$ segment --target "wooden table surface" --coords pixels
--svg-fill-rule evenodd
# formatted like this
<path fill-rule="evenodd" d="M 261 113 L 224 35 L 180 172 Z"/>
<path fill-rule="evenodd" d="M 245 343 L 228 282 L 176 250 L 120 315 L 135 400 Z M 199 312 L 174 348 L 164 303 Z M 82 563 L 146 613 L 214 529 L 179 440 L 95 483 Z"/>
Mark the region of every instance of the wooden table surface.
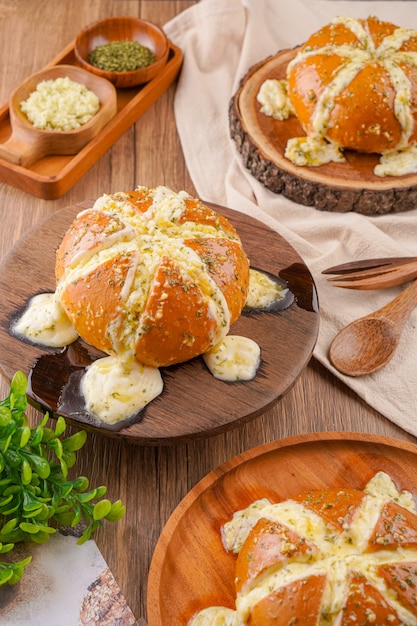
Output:
<path fill-rule="evenodd" d="M 412 437 L 370 408 L 342 383 L 313 359 L 281 401 L 272 409 L 245 425 L 221 435 L 191 443 L 160 447 L 143 447 L 92 434 L 78 457 L 77 473 L 89 476 L 92 485 L 107 484 L 110 499 L 122 498 L 127 508 L 126 517 L 117 524 L 108 524 L 96 534 L 96 540 L 139 622 L 145 624 L 147 578 L 150 561 L 159 535 L 172 511 L 191 488 L 207 473 L 235 455 L 260 444 L 288 436 L 321 431 L 360 431 L 415 441 Z M 175 189 L 195 193 L 181 150 L 173 113 L 174 84 L 116 143 L 65 196 L 56 200 L 39 199 L 0 182 L 0 254 L 2 258 L 25 231 L 57 210 L 78 202 L 116 191 L 132 189 L 139 184 L 150 186 L 163 184 Z M 0 59 L 0 103 L 6 103 L 12 90 L 32 73 L 40 69 L 72 41 L 83 26 L 98 19 L 113 15 L 136 15 L 162 25 L 195 3 L 190 0 L 73 0 L 69 2 L 55 0 L 0 0 L 0 37 L 2 51 Z M 5 395 L 8 391 L 7 383 L 2 378 L 0 392 Z M 31 420 L 36 420 L 41 415 L 30 409 Z"/>

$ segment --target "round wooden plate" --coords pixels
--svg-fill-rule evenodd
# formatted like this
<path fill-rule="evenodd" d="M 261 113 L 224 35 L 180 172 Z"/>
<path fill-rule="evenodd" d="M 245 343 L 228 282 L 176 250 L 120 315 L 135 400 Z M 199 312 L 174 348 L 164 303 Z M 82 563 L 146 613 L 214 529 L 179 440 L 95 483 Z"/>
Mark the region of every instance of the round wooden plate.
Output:
<path fill-rule="evenodd" d="M 354 433 L 315 433 L 305 436 L 298 436 L 262 445 L 233 458 L 203 478 L 187 495 L 177 507 L 168 521 L 159 539 L 152 559 L 148 582 L 147 610 L 149 626 L 183 626 L 198 611 L 206 607 L 218 605 L 234 608 L 235 593 L 234 584 L 236 556 L 226 552 L 222 544 L 220 532 L 221 527 L 238 510 L 244 508 L 257 499 L 265 497 L 276 502 L 295 496 L 308 489 L 337 488 L 362 488 L 377 471 L 387 471 L 400 490 L 406 489 L 417 495 L 417 445 L 385 437 Z"/>
<path fill-rule="evenodd" d="M 261 86 L 266 79 L 285 79 L 288 62 L 297 54 L 297 49 L 282 51 L 252 67 L 242 80 L 239 88 L 230 103 L 229 114 L 231 134 L 242 157 L 244 165 L 248 168 L 253 176 L 273 192 L 282 194 L 295 202 L 322 210 L 341 212 L 353 211 L 369 215 L 375 215 L 414 209 L 417 205 L 417 173 L 399 177 L 378 177 L 372 173 L 379 159 L 378 155 L 363 154 L 352 151 L 345 151 L 346 163 L 331 163 L 317 167 L 304 167 L 296 166 L 284 156 L 288 139 L 305 135 L 295 115 L 281 122 L 260 112 L 260 105 L 256 98 Z"/>
<path fill-rule="evenodd" d="M 260 414 L 274 404 L 292 385 L 310 359 L 318 334 L 319 316 L 316 290 L 311 274 L 294 249 L 278 234 L 257 220 L 226 208 L 209 205 L 230 219 L 240 235 L 252 267 L 269 272 L 285 281 L 294 296 L 294 302 L 285 310 L 273 312 L 243 313 L 230 332 L 250 337 L 260 345 L 262 362 L 255 379 L 247 382 L 229 383 L 214 379 L 200 357 L 186 363 L 161 369 L 164 385 L 163 393 L 141 412 L 138 420 L 130 424 L 120 424 L 117 430 L 92 422 L 78 391 L 79 380 L 86 365 L 101 355 L 79 340 L 64 350 L 49 349 L 24 343 L 10 333 L 10 325 L 34 294 L 55 290 L 55 252 L 67 228 L 80 210 L 92 206 L 92 201 L 62 209 L 36 227 L 19 240 L 0 265 L 0 369 L 9 381 L 18 369 L 30 377 L 29 399 L 37 407 L 63 416 L 75 425 L 142 444 L 168 444 L 221 432 Z"/>

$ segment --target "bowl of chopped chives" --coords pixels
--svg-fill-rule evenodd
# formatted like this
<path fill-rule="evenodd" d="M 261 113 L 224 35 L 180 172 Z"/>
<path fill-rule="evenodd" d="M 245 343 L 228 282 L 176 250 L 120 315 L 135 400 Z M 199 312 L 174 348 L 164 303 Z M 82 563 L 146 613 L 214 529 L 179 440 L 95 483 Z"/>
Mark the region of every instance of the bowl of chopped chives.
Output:
<path fill-rule="evenodd" d="M 145 83 L 153 79 L 161 70 L 167 62 L 169 51 L 169 41 L 161 28 L 152 22 L 138 18 L 126 16 L 115 16 L 98 21 L 84 27 L 79 33 L 75 40 L 74 51 L 78 62 L 82 68 L 113 83 L 116 88 L 129 88 Z"/>

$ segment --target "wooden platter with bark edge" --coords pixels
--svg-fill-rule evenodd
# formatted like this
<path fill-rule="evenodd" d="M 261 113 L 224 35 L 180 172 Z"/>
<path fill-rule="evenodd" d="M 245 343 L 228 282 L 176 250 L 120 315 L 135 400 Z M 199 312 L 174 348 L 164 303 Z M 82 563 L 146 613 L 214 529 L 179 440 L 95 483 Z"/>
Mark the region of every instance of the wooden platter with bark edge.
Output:
<path fill-rule="evenodd" d="M 319 316 L 316 289 L 310 272 L 294 249 L 277 233 L 257 220 L 232 210 L 206 203 L 229 219 L 237 230 L 254 268 L 269 272 L 286 283 L 294 296 L 292 305 L 281 311 L 242 314 L 232 327 L 230 333 L 248 336 L 260 344 L 262 363 L 254 380 L 238 383 L 229 383 L 215 379 L 209 372 L 201 357 L 160 370 L 165 385 L 162 394 L 148 405 L 133 424 L 120 424 L 117 430 L 91 421 L 79 392 L 79 382 L 85 367 L 102 355 L 79 339 L 62 351 L 26 343 L 10 333 L 11 322 L 26 306 L 30 298 L 38 293 L 55 291 L 55 251 L 77 212 L 94 204 L 91 200 L 60 210 L 36 226 L 19 240 L 0 264 L 0 370 L 9 381 L 16 370 L 20 370 L 30 377 L 29 400 L 38 408 L 49 411 L 51 415 L 61 415 L 73 425 L 143 445 L 172 444 L 223 432 L 265 412 L 291 387 L 310 359 L 318 334 Z"/>
<path fill-rule="evenodd" d="M 230 132 L 245 166 L 257 180 L 272 192 L 281 194 L 295 202 L 322 210 L 338 212 L 351 211 L 367 215 L 376 215 L 409 210 L 417 207 L 417 173 L 399 177 L 379 177 L 372 174 L 380 155 L 358 153 L 354 151 L 344 151 L 346 163 L 331 163 L 316 167 L 301 167 L 295 165 L 283 156 L 288 139 L 305 135 L 296 117 L 292 116 L 286 120 L 279 121 L 260 112 L 260 106 L 256 98 L 262 83 L 268 79 L 285 79 L 287 66 L 300 48 L 281 51 L 252 67 L 242 80 L 238 90 L 230 102 L 229 113 Z"/>
<path fill-rule="evenodd" d="M 151 563 L 148 584 L 147 606 L 149 626 L 184 626 L 197 611 L 216 605 L 235 608 L 235 591 L 234 584 L 236 556 L 226 552 L 222 544 L 220 532 L 221 526 L 232 517 L 233 513 L 264 497 L 276 502 L 293 497 L 308 489 L 339 488 L 362 489 L 376 472 L 384 471 L 390 475 L 399 490 L 409 490 L 417 498 L 417 445 L 403 441 L 382 436 L 344 432 L 324 432 L 292 437 L 261 445 L 238 455 L 204 477 L 182 500 L 169 519 L 159 538 Z"/>

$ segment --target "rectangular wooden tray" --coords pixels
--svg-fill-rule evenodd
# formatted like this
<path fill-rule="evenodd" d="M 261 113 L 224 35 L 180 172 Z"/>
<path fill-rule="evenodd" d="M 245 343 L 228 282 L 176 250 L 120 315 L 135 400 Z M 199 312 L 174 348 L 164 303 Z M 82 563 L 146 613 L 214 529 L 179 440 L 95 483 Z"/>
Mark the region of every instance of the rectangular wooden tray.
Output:
<path fill-rule="evenodd" d="M 0 158 L 0 181 L 8 184 L 40 198 L 51 200 L 63 196 L 158 98 L 164 93 L 173 82 L 178 74 L 182 63 L 182 51 L 170 42 L 170 51 L 167 64 L 155 78 L 144 85 L 133 88 L 117 90 L 117 113 L 92 141 L 74 156 L 54 156 L 44 157 L 26 168 Z M 77 65 L 74 49 L 74 41 L 55 57 L 44 69 L 60 64 Z M 9 138 L 11 131 L 9 112 L 9 104 L 0 109 L 0 143 L 4 143 Z"/>

